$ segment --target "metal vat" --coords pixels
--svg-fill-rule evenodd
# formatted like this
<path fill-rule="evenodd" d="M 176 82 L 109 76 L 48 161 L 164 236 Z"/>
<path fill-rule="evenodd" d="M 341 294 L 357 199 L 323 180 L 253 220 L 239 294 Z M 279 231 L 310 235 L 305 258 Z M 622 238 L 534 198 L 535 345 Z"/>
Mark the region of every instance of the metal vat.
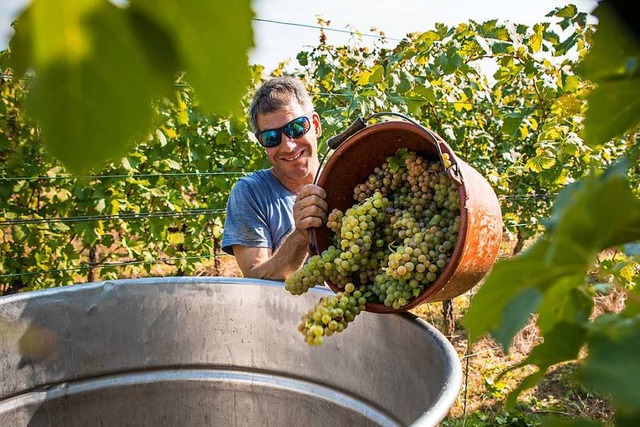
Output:
<path fill-rule="evenodd" d="M 436 426 L 447 414 L 461 389 L 461 366 L 455 349 L 435 328 L 409 313 L 391 314 L 361 313 L 345 331 L 327 339 L 322 347 L 307 347 L 297 329 L 299 319 L 321 296 L 333 294 L 330 289 L 314 289 L 302 296 L 291 296 L 279 282 L 232 278 L 173 277 L 106 281 L 0 297 L 0 426 L 327 426 L 399 425 Z"/>

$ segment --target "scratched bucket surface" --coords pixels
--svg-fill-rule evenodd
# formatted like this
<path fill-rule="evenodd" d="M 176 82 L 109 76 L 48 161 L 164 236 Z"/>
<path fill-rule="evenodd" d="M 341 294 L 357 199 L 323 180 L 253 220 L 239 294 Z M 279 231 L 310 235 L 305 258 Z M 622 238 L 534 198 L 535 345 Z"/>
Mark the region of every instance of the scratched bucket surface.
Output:
<path fill-rule="evenodd" d="M 320 297 L 333 294 L 327 287 L 314 288 L 301 297 L 289 294 L 280 282 L 232 278 L 172 277 L 108 281 L 29 292 L 0 298 L 0 426 L 202 426 L 206 425 L 227 426 L 434 426 L 446 417 L 461 388 L 461 366 L 455 349 L 434 327 L 409 313 L 380 316 L 364 312 L 346 330 L 327 339 L 321 347 L 309 347 L 296 329 L 300 318 Z"/>
<path fill-rule="evenodd" d="M 366 310 L 378 313 L 390 313 L 406 311 L 422 303 L 448 300 L 467 292 L 486 275 L 496 260 L 502 238 L 503 221 L 499 202 L 493 189 L 484 177 L 464 161 L 458 158 L 448 144 L 437 134 L 410 122 L 394 120 L 377 123 L 359 130 L 341 143 L 331 155 L 321 169 L 316 183 L 326 190 L 329 213 L 334 207 L 344 211 L 355 203 L 353 192 L 355 186 L 366 180 L 368 176 L 390 156 L 394 155 L 398 149 L 403 148 L 413 151 L 432 161 L 441 161 L 439 152 L 448 154 L 453 166 L 449 171 L 449 176 L 457 167 L 458 187 L 461 220 L 458 239 L 449 262 L 437 279 L 420 294 L 398 310 L 380 303 L 367 303 Z M 332 245 L 333 233 L 327 226 L 312 229 L 312 246 L 318 254 Z M 335 292 L 342 291 L 334 283 L 326 283 Z"/>

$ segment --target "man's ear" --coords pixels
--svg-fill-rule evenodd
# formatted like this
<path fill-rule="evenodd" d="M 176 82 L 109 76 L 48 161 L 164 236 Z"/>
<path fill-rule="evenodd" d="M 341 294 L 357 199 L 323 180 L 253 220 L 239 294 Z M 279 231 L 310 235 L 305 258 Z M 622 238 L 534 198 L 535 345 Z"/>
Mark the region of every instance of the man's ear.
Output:
<path fill-rule="evenodd" d="M 319 114 L 318 114 L 314 112 L 312 119 L 314 127 L 315 127 L 315 133 L 317 137 L 321 137 L 322 133 L 322 127 L 320 118 Z"/>

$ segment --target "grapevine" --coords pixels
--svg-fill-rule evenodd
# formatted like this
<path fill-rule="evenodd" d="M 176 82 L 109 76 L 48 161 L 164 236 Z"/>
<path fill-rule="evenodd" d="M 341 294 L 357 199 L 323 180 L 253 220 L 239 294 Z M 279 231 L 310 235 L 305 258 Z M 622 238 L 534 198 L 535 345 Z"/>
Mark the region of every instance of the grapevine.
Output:
<path fill-rule="evenodd" d="M 301 295 L 313 287 L 328 281 L 341 289 L 335 296 L 324 297 L 303 316 L 298 328 L 309 345 L 322 345 L 325 337 L 344 330 L 365 307 L 365 303 L 378 303 L 399 310 L 431 285 L 448 264 L 457 241 L 460 219 L 458 188 L 449 178 L 439 162 L 426 159 L 406 149 L 400 149 L 372 171 L 365 181 L 356 185 L 353 192 L 354 204 L 343 212 L 335 208 L 329 213 L 326 225 L 333 233 L 332 245 L 318 254 L 311 256 L 302 268 L 285 279 L 285 289 L 294 295 Z"/>

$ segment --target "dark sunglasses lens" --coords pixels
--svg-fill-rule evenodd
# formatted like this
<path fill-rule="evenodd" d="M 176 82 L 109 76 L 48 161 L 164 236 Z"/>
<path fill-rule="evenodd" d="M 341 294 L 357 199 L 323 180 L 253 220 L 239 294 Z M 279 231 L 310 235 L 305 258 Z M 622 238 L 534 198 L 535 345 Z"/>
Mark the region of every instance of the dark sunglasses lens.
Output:
<path fill-rule="evenodd" d="M 310 128 L 310 122 L 308 118 L 303 116 L 294 120 L 285 126 L 283 130 L 284 133 L 291 138 L 298 138 L 302 136 L 308 132 Z"/>
<path fill-rule="evenodd" d="M 271 130 L 260 133 L 258 137 L 261 144 L 266 147 L 272 147 L 277 146 L 280 142 L 281 138 L 280 131 L 276 130 Z"/>

